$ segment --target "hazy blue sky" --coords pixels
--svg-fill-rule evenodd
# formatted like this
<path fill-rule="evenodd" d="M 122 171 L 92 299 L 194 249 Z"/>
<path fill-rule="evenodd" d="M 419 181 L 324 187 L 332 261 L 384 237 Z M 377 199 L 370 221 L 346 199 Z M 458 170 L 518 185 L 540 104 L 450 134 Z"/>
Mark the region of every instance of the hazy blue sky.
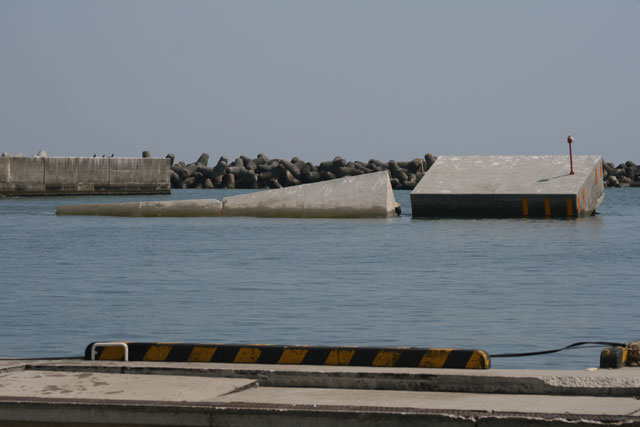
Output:
<path fill-rule="evenodd" d="M 97 155 L 137 156 L 147 148 L 157 157 L 173 151 L 180 160 L 192 161 L 205 151 L 212 157 L 265 154 L 271 157 L 298 157 L 315 162 L 341 155 L 351 160 L 404 160 L 430 153 L 441 154 L 567 154 L 566 134 L 573 133 L 575 153 L 601 154 L 610 161 L 640 160 L 640 2 L 636 0 L 602 1 L 414 1 L 336 0 L 174 1 L 0 0 L 0 152 L 35 154 L 41 147 L 51 155 Z"/>

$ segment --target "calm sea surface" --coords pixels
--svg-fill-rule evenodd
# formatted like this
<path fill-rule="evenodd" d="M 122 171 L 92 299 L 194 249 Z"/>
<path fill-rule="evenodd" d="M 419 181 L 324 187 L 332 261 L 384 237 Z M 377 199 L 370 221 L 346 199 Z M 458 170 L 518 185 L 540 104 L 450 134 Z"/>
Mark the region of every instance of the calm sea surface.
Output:
<path fill-rule="evenodd" d="M 580 220 L 411 220 L 408 190 L 394 193 L 404 209 L 402 217 L 376 220 L 323 220 L 231 218 L 132 218 L 55 216 L 55 207 L 60 204 L 223 197 L 242 192 L 238 190 L 175 190 L 171 196 L 0 199 L 0 357 L 81 356 L 88 343 L 98 340 L 158 341 L 481 348 L 490 353 L 539 351 L 586 340 L 627 341 L 640 338 L 640 188 L 608 189 L 599 216 Z M 556 368 L 579 369 L 599 365 L 599 347 L 534 357 L 492 360 L 495 368 Z"/>

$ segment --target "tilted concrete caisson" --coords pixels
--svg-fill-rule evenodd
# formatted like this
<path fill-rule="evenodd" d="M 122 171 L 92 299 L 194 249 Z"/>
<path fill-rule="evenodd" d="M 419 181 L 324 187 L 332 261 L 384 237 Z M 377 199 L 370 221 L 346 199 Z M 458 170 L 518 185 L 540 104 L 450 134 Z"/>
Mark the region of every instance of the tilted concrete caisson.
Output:
<path fill-rule="evenodd" d="M 289 187 L 282 189 L 248 193 L 223 199 L 222 216 L 292 217 L 315 218 L 339 218 L 384 217 L 396 215 L 399 211 L 400 205 L 395 202 L 388 171 L 380 172 L 315 183 Z"/>
<path fill-rule="evenodd" d="M 596 155 L 575 156 L 573 160 L 574 175 L 570 175 L 570 164 L 568 156 L 551 155 L 543 156 L 440 156 L 411 193 L 412 217 L 481 217 L 577 218 L 594 214 L 604 197 L 602 158 Z"/>
<path fill-rule="evenodd" d="M 395 200 L 387 171 L 273 190 L 255 192 L 225 198 L 221 201 L 213 199 L 167 201 L 157 202 L 142 202 L 107 204 L 83 204 L 58 206 L 56 211 L 57 215 L 85 215 L 147 217 L 174 216 L 180 217 L 201 216 L 238 216 L 271 217 L 328 218 L 357 218 L 394 216 L 400 212 L 400 206 Z"/>

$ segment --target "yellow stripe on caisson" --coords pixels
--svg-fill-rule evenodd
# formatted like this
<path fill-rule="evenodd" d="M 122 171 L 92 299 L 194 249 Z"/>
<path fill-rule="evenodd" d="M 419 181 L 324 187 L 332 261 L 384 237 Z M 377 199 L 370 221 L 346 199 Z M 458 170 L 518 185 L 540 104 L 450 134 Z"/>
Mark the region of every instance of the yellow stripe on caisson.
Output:
<path fill-rule="evenodd" d="M 490 360 L 486 353 L 482 351 L 474 351 L 472 355 L 466 364 L 464 369 L 486 369 L 490 367 Z"/>
<path fill-rule="evenodd" d="M 400 357 L 401 351 L 388 350 L 380 350 L 372 362 L 372 366 L 383 367 L 394 367 Z"/>
<path fill-rule="evenodd" d="M 528 217 L 529 213 L 528 200 L 525 198 L 523 198 L 522 201 L 522 205 L 523 217 Z"/>
<path fill-rule="evenodd" d="M 285 349 L 282 354 L 277 363 L 280 364 L 301 364 L 305 357 L 308 351 L 307 349 Z"/>
<path fill-rule="evenodd" d="M 431 368 L 442 368 L 452 350 L 448 349 L 434 349 L 426 352 L 419 363 L 418 367 Z"/>
<path fill-rule="evenodd" d="M 187 360 L 189 362 L 210 362 L 218 347 L 201 347 L 195 346 L 193 349 Z"/>
<path fill-rule="evenodd" d="M 551 215 L 550 202 L 550 199 L 546 198 L 544 200 L 545 215 L 548 219 Z"/>
<path fill-rule="evenodd" d="M 119 346 L 106 346 L 103 350 L 98 359 L 101 360 L 118 360 L 123 359 L 124 355 L 124 348 Z"/>
<path fill-rule="evenodd" d="M 261 350 L 257 348 L 242 347 L 238 351 L 235 358 L 233 363 L 256 363 L 261 354 Z"/>
<path fill-rule="evenodd" d="M 567 204 L 567 216 L 569 217 L 573 217 L 573 202 L 571 198 L 568 198 L 566 202 Z"/>
<path fill-rule="evenodd" d="M 166 360 L 172 348 L 172 345 L 151 345 L 145 354 L 142 360 L 145 361 L 162 361 Z"/>

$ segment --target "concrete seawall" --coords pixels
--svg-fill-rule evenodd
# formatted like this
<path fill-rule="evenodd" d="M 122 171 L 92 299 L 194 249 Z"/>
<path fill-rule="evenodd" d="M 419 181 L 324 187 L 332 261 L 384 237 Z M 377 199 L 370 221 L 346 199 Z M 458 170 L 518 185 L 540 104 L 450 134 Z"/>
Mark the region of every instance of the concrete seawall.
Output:
<path fill-rule="evenodd" d="M 96 194 L 169 194 L 171 190 L 170 185 L 170 160 L 159 158 L 94 158 L 72 157 L 0 157 L 0 194 L 7 196 L 91 195 Z"/>
<path fill-rule="evenodd" d="M 636 397 L 640 389 L 639 368 L 580 371 L 474 370 L 331 366 L 259 365 L 248 363 L 235 364 L 89 361 L 78 360 L 0 361 L 0 426 L 161 426 L 273 426 L 278 425 L 317 426 L 409 426 L 418 425 L 441 426 L 567 426 L 640 425 L 640 402 Z"/>

